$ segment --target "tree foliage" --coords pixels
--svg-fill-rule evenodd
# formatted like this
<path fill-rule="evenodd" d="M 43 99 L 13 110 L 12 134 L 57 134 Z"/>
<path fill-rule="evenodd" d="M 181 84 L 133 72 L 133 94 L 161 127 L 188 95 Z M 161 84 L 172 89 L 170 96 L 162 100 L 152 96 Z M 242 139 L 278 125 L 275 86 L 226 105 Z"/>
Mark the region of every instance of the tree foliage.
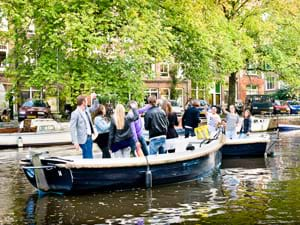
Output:
<path fill-rule="evenodd" d="M 165 0 L 120 0 L 116 1 L 106 0 L 89 1 L 75 0 L 48 0 L 6 0 L 1 2 L 2 14 L 9 19 L 9 32 L 1 33 L 1 38 L 11 42 L 14 46 L 8 58 L 9 67 L 7 74 L 12 81 L 16 91 L 22 87 L 50 88 L 54 86 L 59 87 L 63 95 L 72 99 L 80 93 L 87 93 L 93 90 L 104 96 L 115 95 L 122 103 L 128 99 L 129 93 L 134 98 L 143 98 L 143 77 L 150 72 L 151 64 L 164 61 L 181 64 L 186 77 L 203 86 L 215 81 L 224 82 L 229 75 L 233 76 L 230 80 L 235 83 L 235 74 L 246 67 L 247 63 L 253 63 L 261 71 L 272 71 L 279 74 L 281 79 L 294 86 L 299 85 L 299 60 L 300 2 L 296 0 Z M 35 26 L 35 35 L 28 35 L 28 27 L 33 22 Z"/>

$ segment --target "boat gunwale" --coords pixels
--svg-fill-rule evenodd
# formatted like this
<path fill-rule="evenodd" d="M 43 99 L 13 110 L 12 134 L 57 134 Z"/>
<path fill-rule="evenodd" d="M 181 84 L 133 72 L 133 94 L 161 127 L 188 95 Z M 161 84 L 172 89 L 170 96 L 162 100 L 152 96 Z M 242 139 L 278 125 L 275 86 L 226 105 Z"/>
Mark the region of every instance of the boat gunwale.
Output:
<path fill-rule="evenodd" d="M 54 163 L 58 168 L 73 169 L 81 169 L 108 168 L 112 169 L 114 168 L 131 167 L 135 167 L 146 166 L 149 164 L 149 166 L 161 165 L 182 162 L 191 160 L 196 159 L 207 156 L 212 153 L 219 151 L 224 144 L 220 142 L 220 138 L 198 149 L 194 150 L 186 150 L 183 152 L 165 154 L 155 155 L 148 156 L 148 164 L 147 163 L 146 157 L 126 158 L 122 158 L 100 159 L 102 160 L 96 159 L 79 159 L 75 161 L 70 162 L 66 161 L 62 158 L 61 159 L 62 163 Z M 50 164 L 52 158 L 45 158 Z M 52 160 L 57 162 L 60 158 L 56 158 Z M 204 150 L 202 149 L 207 148 Z"/>

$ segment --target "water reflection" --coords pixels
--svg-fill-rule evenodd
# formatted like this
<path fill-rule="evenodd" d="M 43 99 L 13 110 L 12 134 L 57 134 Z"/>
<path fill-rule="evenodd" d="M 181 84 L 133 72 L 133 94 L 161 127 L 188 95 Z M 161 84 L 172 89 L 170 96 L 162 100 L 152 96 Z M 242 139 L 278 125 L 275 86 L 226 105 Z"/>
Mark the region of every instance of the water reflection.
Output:
<path fill-rule="evenodd" d="M 282 142 L 275 145 L 275 156 L 270 158 L 230 159 L 223 160 L 222 168 L 214 176 L 201 180 L 166 186 L 156 187 L 149 191 L 142 189 L 121 192 L 95 193 L 71 196 L 65 195 L 41 195 L 30 186 L 19 169 L 18 160 L 23 157 L 31 151 L 42 151 L 47 150 L 56 155 L 73 154 L 81 154 L 76 152 L 69 146 L 53 148 L 25 149 L 21 151 L 0 151 L 0 224 L 271 224 L 292 223 L 297 224 L 300 220 L 300 147 L 299 140 L 300 134 L 292 136 L 281 136 Z"/>

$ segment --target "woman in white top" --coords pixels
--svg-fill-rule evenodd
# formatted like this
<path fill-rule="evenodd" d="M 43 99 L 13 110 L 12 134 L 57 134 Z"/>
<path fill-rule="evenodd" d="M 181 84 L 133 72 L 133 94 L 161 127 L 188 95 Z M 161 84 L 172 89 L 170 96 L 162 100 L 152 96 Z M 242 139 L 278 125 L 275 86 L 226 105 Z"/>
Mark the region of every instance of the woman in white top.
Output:
<path fill-rule="evenodd" d="M 221 118 L 220 117 L 218 113 L 217 115 L 217 109 L 214 105 L 208 113 L 207 109 L 205 109 L 205 116 L 206 114 L 208 128 L 210 135 L 211 139 L 216 134 L 218 126 L 221 122 Z"/>

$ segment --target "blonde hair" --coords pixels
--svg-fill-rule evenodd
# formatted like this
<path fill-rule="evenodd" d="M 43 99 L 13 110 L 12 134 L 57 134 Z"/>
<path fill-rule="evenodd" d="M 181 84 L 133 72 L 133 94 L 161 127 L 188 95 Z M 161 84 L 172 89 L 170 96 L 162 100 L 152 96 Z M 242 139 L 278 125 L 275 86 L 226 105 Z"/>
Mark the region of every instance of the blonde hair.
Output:
<path fill-rule="evenodd" d="M 123 105 L 121 104 L 117 104 L 116 109 L 115 107 L 114 119 L 116 124 L 116 128 L 119 130 L 124 128 L 125 124 L 125 109 Z"/>

